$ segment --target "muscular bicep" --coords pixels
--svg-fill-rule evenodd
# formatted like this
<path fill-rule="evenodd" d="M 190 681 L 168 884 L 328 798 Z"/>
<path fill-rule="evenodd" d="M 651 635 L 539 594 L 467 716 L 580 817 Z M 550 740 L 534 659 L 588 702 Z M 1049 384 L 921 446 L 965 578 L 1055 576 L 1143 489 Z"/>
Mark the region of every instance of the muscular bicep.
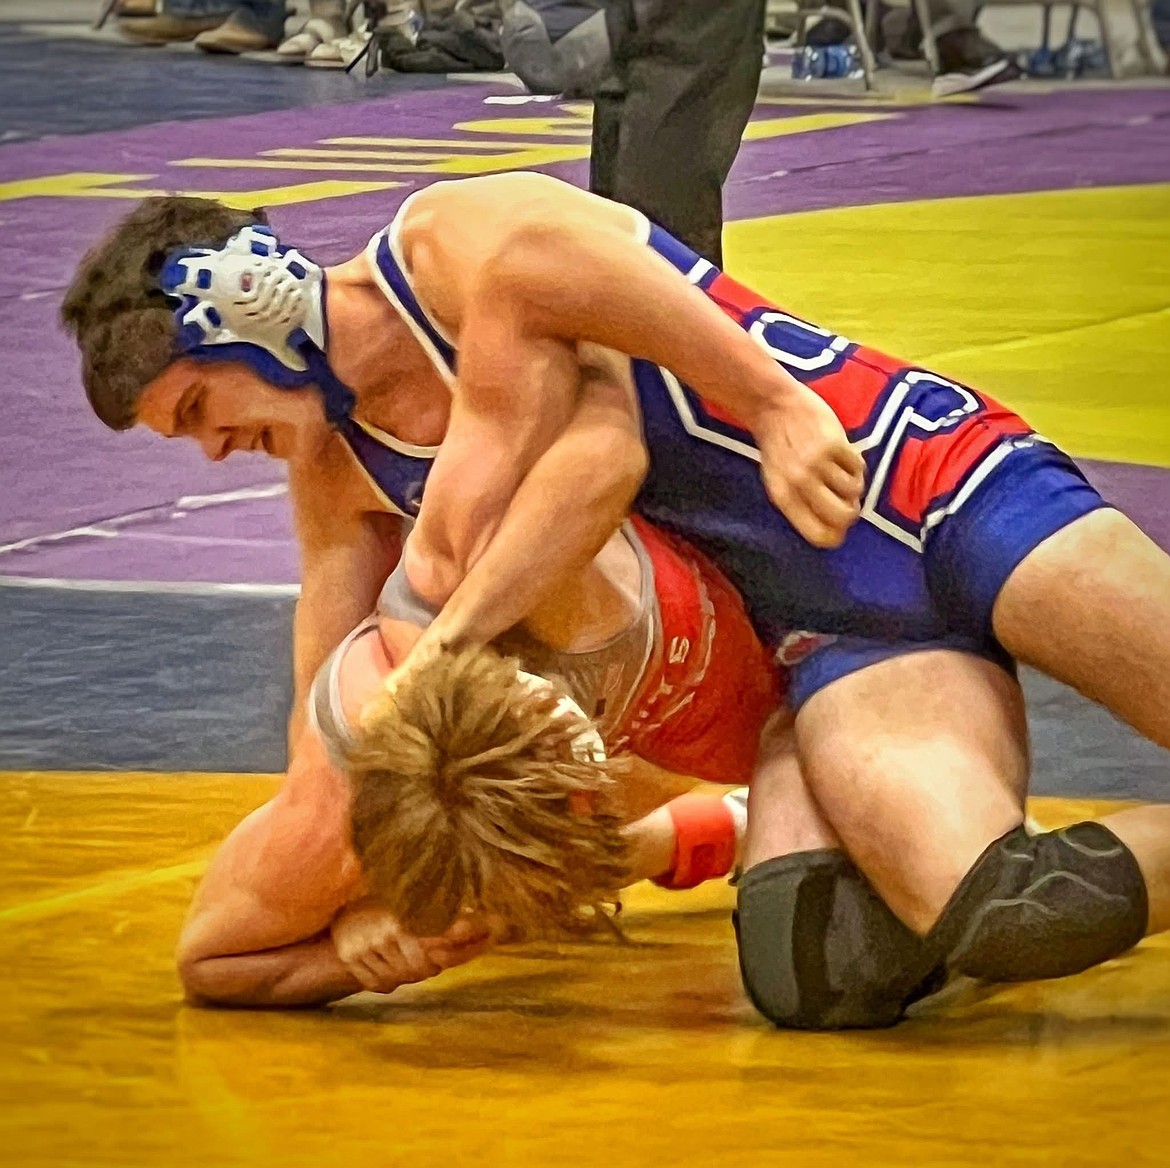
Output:
<path fill-rule="evenodd" d="M 468 307 L 474 307 L 488 270 L 506 254 L 518 225 L 549 223 L 572 226 L 586 236 L 601 232 L 637 239 L 645 229 L 645 219 L 636 211 L 536 172 L 509 172 L 450 183 L 435 184 L 412 197 L 400 223 L 400 238 L 406 263 L 419 298 L 448 329 L 460 333 Z"/>
<path fill-rule="evenodd" d="M 434 565 L 447 564 L 459 577 L 474 564 L 493 537 L 519 487 L 530 470 L 564 430 L 578 404 L 580 369 L 576 348 L 566 342 L 530 336 L 504 305 L 484 306 L 469 315 L 461 337 L 462 345 L 448 429 L 430 474 L 418 524 L 412 538 L 416 549 L 426 548 Z M 432 585 L 420 578 L 420 592 L 435 604 L 444 601 L 458 578 Z"/>

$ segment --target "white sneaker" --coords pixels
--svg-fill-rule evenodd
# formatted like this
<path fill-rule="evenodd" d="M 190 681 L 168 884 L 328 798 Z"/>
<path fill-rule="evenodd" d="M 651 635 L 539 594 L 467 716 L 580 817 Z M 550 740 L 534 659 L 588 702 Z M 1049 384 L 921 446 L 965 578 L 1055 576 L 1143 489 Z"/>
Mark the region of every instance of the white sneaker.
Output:
<path fill-rule="evenodd" d="M 371 38 L 369 33 L 362 32 L 334 38 L 319 44 L 309 53 L 304 62 L 306 66 L 317 68 L 345 69 L 364 51 Z"/>
<path fill-rule="evenodd" d="M 281 43 L 276 50 L 277 55 L 286 59 L 289 63 L 303 62 L 322 44 L 342 38 L 346 35 L 344 22 L 340 20 L 334 21 L 320 16 L 310 19 L 298 32 Z"/>

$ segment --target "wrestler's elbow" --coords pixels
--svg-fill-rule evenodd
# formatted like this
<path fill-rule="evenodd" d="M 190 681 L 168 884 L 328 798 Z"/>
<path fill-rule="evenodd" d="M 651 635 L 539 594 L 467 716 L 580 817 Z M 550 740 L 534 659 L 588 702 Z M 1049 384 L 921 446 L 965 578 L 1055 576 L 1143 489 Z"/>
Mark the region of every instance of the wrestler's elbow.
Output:
<path fill-rule="evenodd" d="M 470 565 L 457 553 L 452 541 L 438 541 L 413 537 L 406 545 L 403 556 L 406 575 L 412 589 L 423 602 L 435 609 L 441 609 L 451 597 L 466 575 Z"/>
<path fill-rule="evenodd" d="M 175 955 L 176 971 L 187 1003 L 198 1005 L 226 1004 L 235 1000 L 239 986 L 232 984 L 232 961 L 214 952 L 209 952 L 205 939 L 200 943 L 196 931 L 188 926 L 179 940 Z"/>
<path fill-rule="evenodd" d="M 184 959 L 180 956 L 178 963 L 178 974 L 186 1002 L 191 1005 L 204 1006 L 261 1007 L 283 1004 L 280 1000 L 279 984 L 263 974 L 250 968 L 246 955 L 235 955 Z"/>
<path fill-rule="evenodd" d="M 185 1002 L 194 1005 L 213 1005 L 225 1001 L 227 988 L 223 983 L 221 972 L 222 967 L 214 959 L 193 957 L 186 955 L 180 950 L 176 964 L 177 970 Z"/>
<path fill-rule="evenodd" d="M 594 502 L 624 511 L 628 509 L 641 487 L 649 468 L 649 455 L 640 435 L 625 428 L 613 427 L 591 441 L 591 478 L 597 497 Z"/>

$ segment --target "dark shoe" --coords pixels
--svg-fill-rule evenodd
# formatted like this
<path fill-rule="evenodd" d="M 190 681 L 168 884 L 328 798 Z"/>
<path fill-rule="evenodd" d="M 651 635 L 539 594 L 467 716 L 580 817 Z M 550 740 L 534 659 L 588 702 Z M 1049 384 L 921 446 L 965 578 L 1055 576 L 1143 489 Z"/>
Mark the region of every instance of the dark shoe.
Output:
<path fill-rule="evenodd" d="M 849 39 L 851 34 L 849 25 L 837 18 L 830 16 L 822 18 L 810 27 L 806 35 L 806 44 L 811 47 L 827 47 L 845 44 Z"/>
<path fill-rule="evenodd" d="M 974 29 L 961 29 L 946 33 L 936 38 L 940 61 L 940 72 L 932 83 L 932 96 L 939 98 L 978 90 L 1017 79 L 1022 76 L 1022 71 L 1013 59 Z"/>
<path fill-rule="evenodd" d="M 941 73 L 935 77 L 932 83 L 932 96 L 937 99 L 975 91 L 1019 79 L 1024 73 L 1012 58 L 1003 57 L 973 71 Z"/>

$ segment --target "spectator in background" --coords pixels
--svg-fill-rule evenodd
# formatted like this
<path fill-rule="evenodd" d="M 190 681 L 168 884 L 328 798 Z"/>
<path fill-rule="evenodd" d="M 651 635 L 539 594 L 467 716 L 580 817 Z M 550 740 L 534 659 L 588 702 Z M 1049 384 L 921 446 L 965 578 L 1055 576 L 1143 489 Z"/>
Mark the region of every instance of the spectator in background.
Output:
<path fill-rule="evenodd" d="M 562 95 L 566 97 L 592 97 L 601 78 L 610 67 L 611 61 L 604 0 L 505 0 L 502 4 L 501 44 L 507 67 L 535 94 Z"/>
<path fill-rule="evenodd" d="M 144 4 L 139 0 L 124 0 L 117 10 L 118 30 L 126 39 L 143 44 L 161 44 L 192 40 L 204 51 L 216 53 L 238 53 L 272 48 L 282 40 L 285 17 L 285 0 L 157 0 L 152 4 Z"/>
<path fill-rule="evenodd" d="M 613 70 L 599 85 L 595 96 L 590 183 L 592 191 L 636 207 L 711 262 L 722 266 L 722 190 L 755 102 L 763 58 L 765 0 L 606 0 L 606 22 L 612 46 Z"/>
<path fill-rule="evenodd" d="M 309 0 L 309 16 L 306 22 L 278 46 L 276 53 L 281 62 L 291 64 L 303 63 L 321 46 L 339 41 L 346 36 L 348 29 L 346 17 L 346 0 Z"/>
<path fill-rule="evenodd" d="M 976 6 L 965 0 L 929 0 L 928 9 L 939 55 L 940 73 L 934 80 L 933 93 L 938 97 L 973 91 L 1019 78 L 1022 72 L 1012 58 L 979 31 L 975 23 Z M 883 41 L 891 56 L 897 59 L 921 58 L 922 30 L 914 8 L 908 7 L 889 10 L 882 22 Z"/>
<path fill-rule="evenodd" d="M 1012 58 L 980 32 L 974 22 L 974 7 L 966 0 L 929 0 L 928 8 L 938 51 L 940 70 L 932 85 L 933 96 L 940 97 L 973 91 L 1021 77 L 1021 71 Z M 923 34 L 915 9 L 907 5 L 888 9 L 881 22 L 882 43 L 892 58 L 899 59 L 921 59 Z M 842 20 L 827 15 L 808 30 L 808 44 L 816 46 L 842 45 L 850 39 L 850 27 Z"/>

